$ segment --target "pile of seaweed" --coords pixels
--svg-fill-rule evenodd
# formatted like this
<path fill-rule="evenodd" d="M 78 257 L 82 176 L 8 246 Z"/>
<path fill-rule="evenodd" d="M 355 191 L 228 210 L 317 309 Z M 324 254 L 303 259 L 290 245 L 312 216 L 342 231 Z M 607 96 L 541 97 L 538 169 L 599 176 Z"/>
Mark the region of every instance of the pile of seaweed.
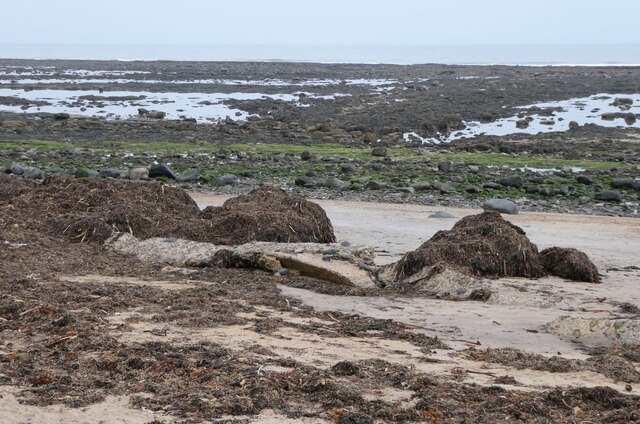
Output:
<path fill-rule="evenodd" d="M 384 267 L 380 274 L 384 276 L 387 284 L 396 284 L 408 281 L 426 280 L 448 269 L 474 276 L 495 278 L 513 277 L 537 278 L 550 274 L 578 281 L 599 282 L 597 269 L 585 254 L 574 249 L 556 248 L 545 249 L 541 254 L 521 228 L 505 220 L 498 212 L 490 211 L 475 215 L 468 216 L 457 222 L 450 231 L 440 231 L 414 251 L 408 253 L 398 262 Z"/>
<path fill-rule="evenodd" d="M 292 196 L 280 189 L 272 187 L 261 187 L 248 194 L 229 200 L 221 207 L 201 211 L 186 191 L 157 182 L 137 182 L 95 178 L 46 178 L 42 184 L 1 176 L 0 187 L 0 220 L 5 225 L 17 225 L 51 235 L 61 235 L 74 242 L 103 242 L 115 232 L 128 232 L 140 239 L 156 237 L 173 237 L 217 244 L 240 244 L 253 241 L 292 242 L 335 242 L 332 224 L 321 207 L 299 196 Z"/>

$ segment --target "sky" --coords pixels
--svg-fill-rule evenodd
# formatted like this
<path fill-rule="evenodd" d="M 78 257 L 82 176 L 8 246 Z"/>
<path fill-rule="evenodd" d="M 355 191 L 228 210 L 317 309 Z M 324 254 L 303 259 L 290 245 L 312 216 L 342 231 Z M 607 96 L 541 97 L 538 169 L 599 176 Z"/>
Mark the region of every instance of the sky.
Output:
<path fill-rule="evenodd" d="M 452 45 L 507 44 L 599 44 L 640 43 L 640 0 L 620 0 L 608 3 L 601 0 L 288 0 L 113 0 L 99 2 L 88 0 L 22 0 L 3 3 L 0 30 L 0 44 L 143 44 L 174 45 Z"/>

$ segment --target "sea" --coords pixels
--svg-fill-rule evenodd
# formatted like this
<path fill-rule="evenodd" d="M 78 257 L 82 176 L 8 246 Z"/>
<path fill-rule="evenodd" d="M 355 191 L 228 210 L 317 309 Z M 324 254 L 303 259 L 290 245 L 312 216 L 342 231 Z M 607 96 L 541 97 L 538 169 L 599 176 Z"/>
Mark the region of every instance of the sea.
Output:
<path fill-rule="evenodd" d="M 640 44 L 595 44 L 511 45 L 369 45 L 362 46 L 350 45 L 152 45 L 132 44 L 123 45 L 101 44 L 4 44 L 0 43 L 0 59 L 55 59 L 121 61 L 134 61 L 138 60 L 153 61 L 165 60 L 174 61 L 243 61 L 276 62 L 345 63 L 372 64 L 376 63 L 397 64 L 510 65 L 535 66 L 640 66 Z"/>

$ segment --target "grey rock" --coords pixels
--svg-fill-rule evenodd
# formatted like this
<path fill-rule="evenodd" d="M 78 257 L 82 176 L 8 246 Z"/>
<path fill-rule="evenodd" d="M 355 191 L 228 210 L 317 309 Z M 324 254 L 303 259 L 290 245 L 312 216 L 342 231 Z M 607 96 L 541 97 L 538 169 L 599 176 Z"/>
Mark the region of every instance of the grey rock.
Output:
<path fill-rule="evenodd" d="M 449 177 L 449 181 L 451 182 L 461 184 L 459 183 L 464 183 L 464 181 L 465 181 L 463 177 L 456 175 Z"/>
<path fill-rule="evenodd" d="M 382 146 L 377 146 L 379 147 L 375 147 L 372 151 L 372 156 L 380 157 L 384 157 L 387 156 L 388 152 L 386 147 Z"/>
<path fill-rule="evenodd" d="M 437 166 L 439 171 L 442 172 L 450 172 L 453 166 L 452 162 L 450 161 L 445 161 L 444 162 L 440 162 Z"/>
<path fill-rule="evenodd" d="M 365 186 L 366 189 L 373 190 L 381 190 L 386 189 L 388 188 L 388 184 L 381 182 L 373 180 L 370 180 Z"/>
<path fill-rule="evenodd" d="M 318 185 L 317 181 L 313 178 L 308 176 L 300 176 L 295 179 L 295 182 L 294 182 L 296 186 L 307 187 L 314 187 Z"/>
<path fill-rule="evenodd" d="M 13 162 L 5 169 L 5 173 L 8 174 L 20 175 L 24 174 L 25 170 L 23 166 L 18 163 L 14 162 Z"/>
<path fill-rule="evenodd" d="M 119 169 L 111 168 L 106 168 L 108 169 L 103 169 L 99 171 L 99 175 L 103 177 L 113 178 L 117 179 L 121 177 L 122 173 Z"/>
<path fill-rule="evenodd" d="M 71 116 L 67 113 L 55 113 L 52 117 L 56 120 L 68 120 L 70 117 Z"/>
<path fill-rule="evenodd" d="M 346 164 L 342 164 L 341 169 L 342 173 L 353 173 L 356 171 L 356 167 L 354 164 L 348 163 L 344 163 Z"/>
<path fill-rule="evenodd" d="M 529 125 L 529 121 L 525 119 L 521 119 L 516 121 L 516 128 L 521 129 L 526 129 Z"/>
<path fill-rule="evenodd" d="M 138 167 L 131 169 L 129 172 L 129 179 L 134 180 L 141 180 L 148 179 L 149 177 L 149 171 L 147 168 L 143 167 Z"/>
<path fill-rule="evenodd" d="M 449 194 L 454 192 L 455 190 L 455 188 L 449 184 L 447 183 L 445 183 L 440 185 L 439 190 L 442 194 Z"/>
<path fill-rule="evenodd" d="M 588 185 L 594 184 L 593 183 L 593 179 L 588 176 L 584 175 L 580 175 L 576 177 L 576 181 L 581 184 Z"/>
<path fill-rule="evenodd" d="M 629 106 L 633 104 L 634 102 L 632 98 L 615 98 L 615 99 L 612 105 L 614 106 L 629 105 Z"/>
<path fill-rule="evenodd" d="M 34 168 L 24 173 L 24 178 L 29 179 L 44 179 L 46 175 L 44 171 L 38 168 Z"/>
<path fill-rule="evenodd" d="M 524 184 L 524 179 L 520 176 L 511 176 L 503 178 L 499 182 L 500 184 L 507 187 L 512 187 L 519 188 L 523 186 Z"/>
<path fill-rule="evenodd" d="M 148 118 L 162 120 L 160 119 L 164 119 L 166 117 L 166 113 L 165 112 L 157 111 L 148 111 L 145 116 Z"/>
<path fill-rule="evenodd" d="M 464 190 L 469 193 L 473 193 L 476 194 L 481 192 L 482 190 L 478 187 L 472 184 L 465 184 L 463 187 Z"/>
<path fill-rule="evenodd" d="M 328 188 L 331 188 L 337 190 L 342 190 L 346 189 L 349 185 L 350 184 L 346 182 L 334 177 L 328 177 L 324 182 L 324 186 Z"/>
<path fill-rule="evenodd" d="M 182 173 L 177 176 L 176 181 L 179 182 L 186 182 L 197 181 L 198 179 L 198 171 L 193 169 L 189 169 Z"/>
<path fill-rule="evenodd" d="M 233 174 L 224 174 L 217 177 L 214 182 L 215 185 L 218 186 L 235 185 L 239 180 L 237 176 Z"/>
<path fill-rule="evenodd" d="M 159 164 L 154 164 L 150 166 L 149 173 L 149 178 L 157 178 L 162 177 L 169 178 L 175 180 L 177 179 L 177 175 L 170 166 L 164 163 L 157 163 Z"/>
<path fill-rule="evenodd" d="M 616 178 L 611 181 L 611 186 L 612 188 L 625 189 L 633 189 L 634 187 L 635 180 L 632 178 Z"/>
<path fill-rule="evenodd" d="M 487 189 L 491 189 L 496 190 L 501 188 L 502 187 L 500 184 L 493 182 L 487 182 L 483 184 L 483 188 Z"/>
<path fill-rule="evenodd" d="M 540 191 L 540 187 L 536 185 L 532 185 L 527 187 L 526 188 L 526 192 L 530 194 L 534 194 L 539 192 Z"/>
<path fill-rule="evenodd" d="M 482 208 L 486 211 L 491 210 L 506 214 L 518 214 L 518 209 L 517 205 L 513 202 L 509 200 L 505 199 L 494 198 L 486 201 L 482 204 Z"/>
<path fill-rule="evenodd" d="M 398 191 L 402 193 L 407 193 L 412 195 L 415 194 L 415 189 L 412 187 L 401 187 L 397 189 L 399 190 Z"/>
<path fill-rule="evenodd" d="M 303 151 L 301 155 L 301 160 L 306 161 L 318 161 L 322 158 L 318 152 L 310 151 Z"/>
<path fill-rule="evenodd" d="M 422 183 L 417 183 L 411 186 L 417 191 L 427 191 L 431 189 L 431 184 L 427 183 L 429 182 L 426 182 Z"/>
<path fill-rule="evenodd" d="M 445 219 L 452 219 L 456 218 L 455 216 L 449 213 L 442 211 L 438 211 L 434 213 L 429 215 L 428 217 L 430 218 Z"/>
<path fill-rule="evenodd" d="M 612 121 L 615 120 L 615 114 L 611 112 L 601 113 L 601 119 L 604 120 Z"/>
<path fill-rule="evenodd" d="M 578 129 L 580 125 L 575 121 L 570 121 L 568 125 L 569 129 L 572 130 Z"/>
<path fill-rule="evenodd" d="M 624 117 L 625 123 L 628 125 L 632 125 L 636 123 L 637 119 L 636 115 L 632 113 L 628 113 L 624 115 Z"/>
<path fill-rule="evenodd" d="M 597 200 L 608 201 L 619 201 L 621 200 L 621 196 L 619 192 L 614 190 L 606 190 L 599 192 L 596 196 Z"/>
<path fill-rule="evenodd" d="M 100 175 L 97 171 L 85 168 L 80 168 L 75 171 L 75 177 L 78 178 L 96 177 Z"/>

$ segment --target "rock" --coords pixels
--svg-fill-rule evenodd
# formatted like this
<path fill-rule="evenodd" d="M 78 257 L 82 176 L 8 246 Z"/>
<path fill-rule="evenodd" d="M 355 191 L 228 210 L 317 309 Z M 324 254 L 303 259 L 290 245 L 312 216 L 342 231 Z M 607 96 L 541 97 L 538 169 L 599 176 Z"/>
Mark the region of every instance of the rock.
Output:
<path fill-rule="evenodd" d="M 455 192 L 455 188 L 448 183 L 445 183 L 440 185 L 439 190 L 441 194 L 449 194 Z"/>
<path fill-rule="evenodd" d="M 23 166 L 15 162 L 13 162 L 5 169 L 5 173 L 8 174 L 20 175 L 24 174 L 25 170 Z"/>
<path fill-rule="evenodd" d="M 620 201 L 621 197 L 620 193 L 614 190 L 606 190 L 599 192 L 596 196 L 597 200 L 608 201 Z"/>
<path fill-rule="evenodd" d="M 149 178 L 156 178 L 163 177 L 175 180 L 177 179 L 177 174 L 172 170 L 170 166 L 164 163 L 157 163 L 159 164 L 154 164 L 150 166 L 149 173 Z"/>
<path fill-rule="evenodd" d="M 117 169 L 113 168 L 108 168 L 99 171 L 99 175 L 103 177 L 113 178 L 117 179 L 121 177 L 121 171 Z"/>
<path fill-rule="evenodd" d="M 307 176 L 300 176 L 296 178 L 294 182 L 296 186 L 307 187 L 314 187 L 318 185 L 316 180 L 314 178 Z"/>
<path fill-rule="evenodd" d="M 526 188 L 526 192 L 529 194 L 534 194 L 539 192 L 540 191 L 540 187 L 536 185 L 531 185 Z"/>
<path fill-rule="evenodd" d="M 579 126 L 578 122 L 574 121 L 570 121 L 568 125 L 568 126 L 570 130 L 574 130 L 579 128 Z"/>
<path fill-rule="evenodd" d="M 80 168 L 76 170 L 74 174 L 76 178 L 81 178 L 96 177 L 100 175 L 97 171 L 85 168 Z"/>
<path fill-rule="evenodd" d="M 487 211 L 491 210 L 507 214 L 518 214 L 518 209 L 517 205 L 513 202 L 505 199 L 493 198 L 486 201 L 482 204 L 483 210 Z"/>
<path fill-rule="evenodd" d="M 176 179 L 177 182 L 186 182 L 197 181 L 198 179 L 198 171 L 193 169 L 190 169 L 178 175 Z"/>
<path fill-rule="evenodd" d="M 149 171 L 147 168 L 143 167 L 138 167 L 131 169 L 129 172 L 129 179 L 134 180 L 144 180 L 149 178 Z"/>
<path fill-rule="evenodd" d="M 3 120 L 1 126 L 3 126 L 1 127 L 10 131 L 19 132 L 26 129 L 27 125 L 25 121 L 19 120 Z"/>
<path fill-rule="evenodd" d="M 633 104 L 634 103 L 633 99 L 629 98 L 615 98 L 614 102 L 611 104 L 614 106 L 618 106 L 627 105 L 629 106 Z"/>
<path fill-rule="evenodd" d="M 412 187 L 401 187 L 397 189 L 399 190 L 398 191 L 402 193 L 406 193 L 411 195 L 415 194 L 415 189 Z"/>
<path fill-rule="evenodd" d="M 238 177 L 233 174 L 224 174 L 217 177 L 214 182 L 214 185 L 218 186 L 235 185 L 239 181 Z"/>
<path fill-rule="evenodd" d="M 34 168 L 34 169 L 28 171 L 23 174 L 24 178 L 29 179 L 44 179 L 46 175 L 44 171 L 38 168 Z"/>
<path fill-rule="evenodd" d="M 450 161 L 445 161 L 444 162 L 440 162 L 437 166 L 439 171 L 442 172 L 450 172 L 453 166 L 452 162 Z"/>
<path fill-rule="evenodd" d="M 427 191 L 431 189 L 431 184 L 427 183 L 429 182 L 426 182 L 422 183 L 418 183 L 411 186 L 417 191 Z"/>
<path fill-rule="evenodd" d="M 321 157 L 319 153 L 318 152 L 308 151 L 303 151 L 301 154 L 301 160 L 306 161 L 319 161 Z"/>
<path fill-rule="evenodd" d="M 469 193 L 473 193 L 476 194 L 481 192 L 482 190 L 478 187 L 472 184 L 465 184 L 463 187 L 464 190 Z"/>
<path fill-rule="evenodd" d="M 559 187 L 558 193 L 566 197 L 570 196 L 575 193 L 576 189 L 574 186 L 566 185 Z"/>
<path fill-rule="evenodd" d="M 366 132 L 363 137 L 363 141 L 366 143 L 373 143 L 377 142 L 378 138 L 377 134 L 373 132 Z"/>
<path fill-rule="evenodd" d="M 388 184 L 381 182 L 373 180 L 370 180 L 365 186 L 366 189 L 373 190 L 381 190 L 386 189 L 388 188 Z"/>
<path fill-rule="evenodd" d="M 67 113 L 56 113 L 52 115 L 55 120 L 68 120 L 70 117 L 71 116 Z"/>
<path fill-rule="evenodd" d="M 329 177 L 324 181 L 324 185 L 325 187 L 341 191 L 342 190 L 346 189 L 349 185 L 350 184 L 346 182 L 334 177 Z"/>
<path fill-rule="evenodd" d="M 604 120 L 611 121 L 615 120 L 615 114 L 611 112 L 601 113 L 601 119 Z"/>
<path fill-rule="evenodd" d="M 497 183 L 493 182 L 487 182 L 483 184 L 483 188 L 488 189 L 496 190 L 501 188 L 501 185 Z"/>
<path fill-rule="evenodd" d="M 356 167 L 354 164 L 348 163 L 344 163 L 346 164 L 342 164 L 341 169 L 342 173 L 353 173 L 356 171 Z"/>
<path fill-rule="evenodd" d="M 611 181 L 611 186 L 612 188 L 625 189 L 633 189 L 634 187 L 635 180 L 632 178 L 616 178 Z"/>
<path fill-rule="evenodd" d="M 430 218 L 445 219 L 452 219 L 456 218 L 455 216 L 449 213 L 442 211 L 438 211 L 434 213 L 429 215 L 428 217 Z"/>
<path fill-rule="evenodd" d="M 637 119 L 635 114 L 631 113 L 628 113 L 624 115 L 625 124 L 626 123 L 627 125 L 631 125 L 635 124 Z"/>
<path fill-rule="evenodd" d="M 511 176 L 503 178 L 499 182 L 500 184 L 506 187 L 510 187 L 519 188 L 523 186 L 524 184 L 524 179 L 520 176 Z"/>
<path fill-rule="evenodd" d="M 521 119 L 516 121 L 516 128 L 521 129 L 526 129 L 529 125 L 529 121 L 525 119 Z"/>
<path fill-rule="evenodd" d="M 576 181 L 581 184 L 588 185 L 594 184 L 593 183 L 593 179 L 588 176 L 584 175 L 580 175 L 576 177 Z"/>
<path fill-rule="evenodd" d="M 147 109 L 143 108 L 138 108 L 138 113 L 140 116 L 144 116 L 148 113 L 150 112 Z"/>
<path fill-rule="evenodd" d="M 486 112 L 482 112 L 480 116 L 480 122 L 485 123 L 490 123 L 494 121 L 495 120 L 494 116 L 490 113 Z"/>
<path fill-rule="evenodd" d="M 148 118 L 162 120 L 160 119 L 164 119 L 166 117 L 166 113 L 165 112 L 157 111 L 148 111 L 145 116 Z"/>
<path fill-rule="evenodd" d="M 387 156 L 388 152 L 387 153 L 387 148 L 383 146 L 377 146 L 379 147 L 375 147 L 372 151 L 372 156 L 380 157 L 384 157 Z"/>

